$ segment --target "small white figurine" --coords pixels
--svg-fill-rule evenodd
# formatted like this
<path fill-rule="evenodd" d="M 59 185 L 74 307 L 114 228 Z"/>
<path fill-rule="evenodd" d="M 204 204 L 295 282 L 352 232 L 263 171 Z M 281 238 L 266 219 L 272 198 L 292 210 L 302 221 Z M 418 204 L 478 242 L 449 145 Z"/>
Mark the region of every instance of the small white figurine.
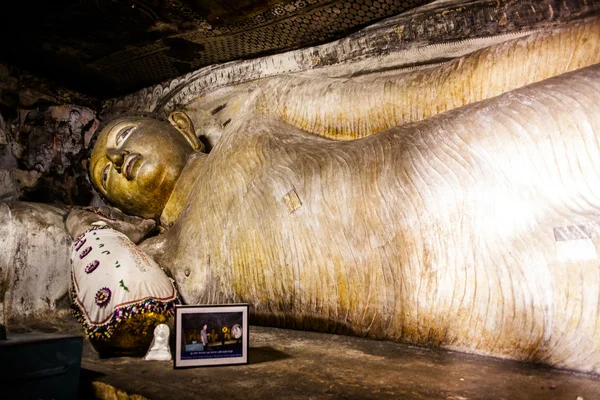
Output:
<path fill-rule="evenodd" d="M 150 347 L 147 353 L 144 358 L 146 360 L 172 360 L 172 358 L 168 341 L 170 331 L 168 326 L 165 324 L 159 324 L 154 331 L 154 338 Z"/>

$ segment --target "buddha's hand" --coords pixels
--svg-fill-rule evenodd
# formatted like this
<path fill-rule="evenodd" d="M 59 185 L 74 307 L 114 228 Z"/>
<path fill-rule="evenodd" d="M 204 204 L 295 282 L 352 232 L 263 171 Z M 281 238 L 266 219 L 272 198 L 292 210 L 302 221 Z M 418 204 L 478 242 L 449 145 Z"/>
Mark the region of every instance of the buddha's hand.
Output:
<path fill-rule="evenodd" d="M 108 207 L 101 207 L 97 209 L 74 207 L 67 217 L 66 222 L 67 231 L 73 239 L 79 237 L 82 233 L 91 228 L 93 223 L 101 221 L 107 224 L 112 228 L 121 232 L 128 236 L 131 241 L 137 244 L 143 240 L 156 226 L 156 222 L 151 219 L 144 219 L 139 217 L 126 215 L 116 208 Z"/>

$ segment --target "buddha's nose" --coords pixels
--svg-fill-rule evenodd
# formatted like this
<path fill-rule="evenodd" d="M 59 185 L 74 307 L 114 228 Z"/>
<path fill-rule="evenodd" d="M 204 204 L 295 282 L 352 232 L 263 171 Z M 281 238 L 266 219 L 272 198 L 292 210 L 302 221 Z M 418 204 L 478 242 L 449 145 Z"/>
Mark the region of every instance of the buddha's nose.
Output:
<path fill-rule="evenodd" d="M 125 155 L 129 154 L 128 153 L 127 151 L 115 149 L 107 149 L 106 154 L 108 159 L 112 162 L 116 169 L 120 171 L 122 165 L 124 160 Z"/>

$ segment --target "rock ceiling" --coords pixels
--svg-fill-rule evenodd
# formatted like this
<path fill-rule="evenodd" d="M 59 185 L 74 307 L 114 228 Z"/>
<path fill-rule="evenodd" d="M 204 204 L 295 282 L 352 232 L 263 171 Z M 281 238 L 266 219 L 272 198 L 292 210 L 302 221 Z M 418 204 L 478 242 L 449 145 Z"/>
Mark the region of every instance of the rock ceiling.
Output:
<path fill-rule="evenodd" d="M 284 51 L 327 42 L 346 35 L 374 22 L 430 2 L 431 0 L 398 1 L 394 0 L 298 0 L 292 1 L 262 0 L 66 0 L 39 2 L 24 0 L 12 3 L 13 10 L 3 18 L 0 61 L 14 65 L 53 80 L 67 87 L 99 98 L 120 95 L 172 78 L 208 65 Z"/>

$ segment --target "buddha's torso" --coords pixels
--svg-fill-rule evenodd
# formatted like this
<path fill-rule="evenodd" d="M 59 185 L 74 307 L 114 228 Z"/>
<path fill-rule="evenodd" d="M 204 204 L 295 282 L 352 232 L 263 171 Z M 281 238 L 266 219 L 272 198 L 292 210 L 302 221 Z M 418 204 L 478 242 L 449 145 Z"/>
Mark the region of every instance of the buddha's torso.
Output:
<path fill-rule="evenodd" d="M 551 287 L 564 268 L 556 258 L 553 228 L 585 211 L 565 207 L 568 197 L 586 195 L 566 188 L 556 197 L 546 195 L 562 181 L 555 171 L 540 176 L 537 166 L 555 156 L 544 144 L 560 140 L 578 144 L 581 138 L 570 136 L 569 131 L 547 126 L 542 130 L 533 127 L 542 114 L 531 114 L 532 110 L 557 110 L 535 106 L 538 96 L 529 98 L 520 123 L 535 144 L 531 151 L 518 151 L 505 143 L 510 136 L 490 136 L 490 132 L 508 132 L 505 125 L 494 125 L 498 107 L 482 104 L 465 111 L 456 111 L 404 128 L 397 128 L 356 141 L 337 142 L 307 135 L 287 125 L 258 117 L 232 127 L 198 170 L 198 179 L 177 223 L 162 237 L 162 245 L 155 248 L 158 262 L 172 272 L 186 303 L 249 302 L 255 321 L 289 327 L 357 334 L 449 346 L 458 349 L 523 358 L 538 344 L 546 329 L 546 309 L 563 306 L 559 297 L 547 297 L 548 291 L 561 291 L 568 286 Z M 599 180 L 591 170 L 573 171 L 573 179 Z M 577 265 L 586 275 L 597 269 L 596 263 Z M 510 101 L 518 105 L 514 97 L 506 97 L 504 107 Z"/>

